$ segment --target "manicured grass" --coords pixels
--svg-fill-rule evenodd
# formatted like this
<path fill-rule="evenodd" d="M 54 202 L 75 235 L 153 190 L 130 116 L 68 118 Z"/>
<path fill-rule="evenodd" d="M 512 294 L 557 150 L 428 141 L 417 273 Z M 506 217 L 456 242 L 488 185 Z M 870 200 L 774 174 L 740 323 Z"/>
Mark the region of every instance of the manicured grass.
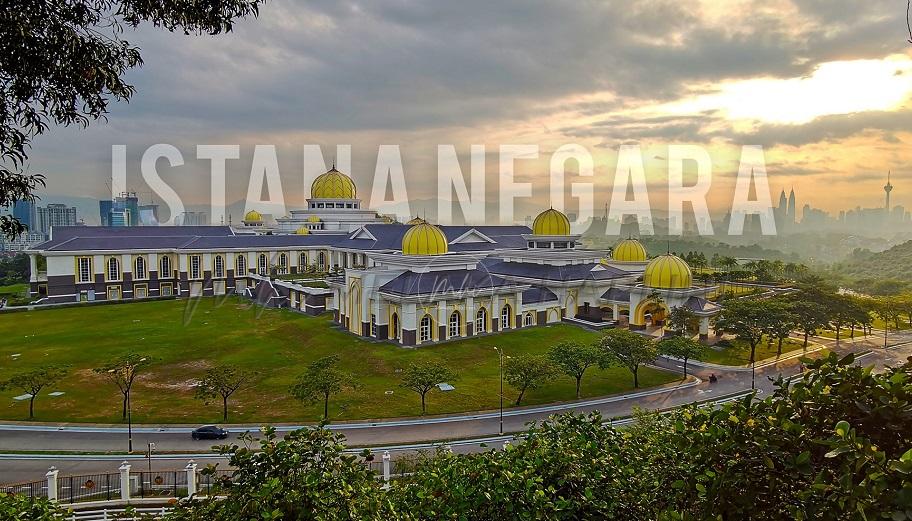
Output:
<path fill-rule="evenodd" d="M 259 308 L 236 297 L 224 299 L 177 300 L 32 311 L 0 315 L 0 380 L 42 364 L 53 363 L 70 365 L 70 375 L 36 399 L 36 421 L 120 422 L 120 395 L 115 386 L 91 370 L 112 358 L 131 350 L 154 358 L 154 363 L 136 381 L 132 398 L 134 423 L 199 423 L 220 421 L 220 403 L 205 404 L 193 397 L 193 384 L 215 363 L 235 364 L 259 372 L 254 388 L 238 392 L 230 404 L 230 422 L 293 422 L 317 420 L 323 405 L 301 404 L 287 395 L 288 385 L 315 359 L 337 352 L 342 358 L 341 368 L 354 374 L 362 387 L 331 398 L 330 419 L 341 420 L 411 416 L 421 413 L 419 395 L 399 387 L 400 371 L 415 359 L 442 359 L 459 373 L 454 392 L 431 391 L 428 398 L 429 415 L 496 408 L 498 401 L 498 358 L 492 346 L 502 347 L 508 355 L 546 352 L 550 346 L 562 340 L 593 341 L 599 334 L 568 325 L 538 327 L 415 349 L 406 349 L 389 343 L 364 341 L 334 327 L 328 316 L 310 317 L 290 311 Z M 586 397 L 630 391 L 633 379 L 625 368 L 594 368 L 584 378 L 582 391 Z M 562 377 L 541 388 L 527 393 L 523 405 L 569 400 L 574 397 L 574 382 L 568 377 Z M 11 400 L 20 391 L 0 391 L 0 419 L 19 420 L 27 418 L 27 402 Z M 680 375 L 643 367 L 640 371 L 641 387 L 653 386 L 678 380 Z M 507 386 L 506 401 L 511 404 L 516 394 Z M 67 393 L 57 398 L 46 396 L 54 390 Z"/>
<path fill-rule="evenodd" d="M 735 339 L 730 341 L 732 346 L 723 348 L 710 348 L 706 350 L 706 354 L 699 359 L 705 362 L 723 365 L 746 365 L 750 363 L 750 345 L 745 341 Z M 771 346 L 765 340 L 757 347 L 755 355 L 756 363 L 777 355 L 778 345 L 775 340 Z M 782 350 L 783 356 L 788 352 L 803 348 L 803 341 L 801 341 L 789 338 L 784 340 Z"/>
<path fill-rule="evenodd" d="M 836 338 L 836 330 L 818 330 L 817 336 L 834 339 Z M 840 335 L 840 340 L 847 340 L 852 339 L 852 330 L 849 328 L 842 328 Z M 855 337 L 864 337 L 864 331 L 860 328 L 856 328 L 854 333 Z"/>
<path fill-rule="evenodd" d="M 22 305 L 26 304 L 31 300 L 28 292 L 30 287 L 27 283 L 19 283 L 17 284 L 0 286 L 0 299 L 5 298 L 8 300 L 8 305 Z"/>

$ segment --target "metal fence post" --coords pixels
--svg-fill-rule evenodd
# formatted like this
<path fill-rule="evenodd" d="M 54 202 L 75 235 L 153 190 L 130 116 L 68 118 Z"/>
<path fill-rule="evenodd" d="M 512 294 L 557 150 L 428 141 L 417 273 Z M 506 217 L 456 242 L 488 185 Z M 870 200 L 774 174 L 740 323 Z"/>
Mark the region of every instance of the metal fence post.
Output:
<path fill-rule="evenodd" d="M 391 458 L 389 450 L 383 452 L 382 456 L 382 460 L 383 476 L 384 482 L 390 482 L 390 462 Z"/>
<path fill-rule="evenodd" d="M 47 482 L 47 496 L 48 500 L 53 501 L 57 501 L 58 497 L 58 478 L 59 470 L 55 466 L 51 466 L 46 474 Z"/>
<path fill-rule="evenodd" d="M 120 473 L 121 495 L 121 499 L 125 501 L 129 501 L 131 492 L 130 487 L 130 473 L 131 465 L 126 462 L 128 461 L 124 461 L 119 468 Z"/>
<path fill-rule="evenodd" d="M 193 497 L 197 492 L 197 467 L 196 463 L 192 460 L 190 460 L 186 467 L 187 497 Z"/>

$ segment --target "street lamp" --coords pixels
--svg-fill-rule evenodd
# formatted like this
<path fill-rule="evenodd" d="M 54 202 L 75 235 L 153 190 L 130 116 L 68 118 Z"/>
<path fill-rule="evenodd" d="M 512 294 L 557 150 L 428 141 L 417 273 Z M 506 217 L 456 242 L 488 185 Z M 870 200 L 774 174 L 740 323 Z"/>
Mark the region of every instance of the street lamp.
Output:
<path fill-rule="evenodd" d="M 498 352 L 499 359 L 500 379 L 500 411 L 499 422 L 500 420 L 499 434 L 503 435 L 504 431 L 503 426 L 503 395 L 504 397 L 503 388 L 503 364 L 504 354 L 502 350 L 495 346 L 494 350 Z"/>

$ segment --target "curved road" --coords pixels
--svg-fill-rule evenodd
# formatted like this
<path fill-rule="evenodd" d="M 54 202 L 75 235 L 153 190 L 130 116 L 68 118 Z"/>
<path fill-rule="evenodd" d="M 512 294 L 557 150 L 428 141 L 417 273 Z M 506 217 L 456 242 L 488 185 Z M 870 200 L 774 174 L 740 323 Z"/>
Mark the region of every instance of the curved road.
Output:
<path fill-rule="evenodd" d="M 56 464 L 63 474 L 113 469 L 125 456 L 113 454 L 106 459 L 90 456 L 77 458 L 46 455 L 9 454 L 24 451 L 126 452 L 127 436 L 125 427 L 7 424 L 0 426 L 0 483 L 30 479 L 40 479 L 50 464 Z M 687 369 L 701 380 L 631 394 L 550 406 L 506 410 L 504 416 L 504 432 L 511 433 L 523 431 L 528 423 L 540 421 L 555 413 L 571 410 L 578 412 L 599 411 L 606 418 L 629 416 L 634 408 L 663 409 L 699 401 L 712 400 L 751 389 L 751 369 L 690 364 Z M 346 435 L 348 445 L 353 447 L 394 446 L 393 451 L 409 451 L 443 440 L 495 437 L 494 442 L 499 446 L 499 413 L 495 411 L 461 416 L 418 418 L 393 421 L 338 423 L 329 427 Z M 187 427 L 136 426 L 133 433 L 134 450 L 144 451 L 148 442 L 155 442 L 157 452 L 183 452 L 183 455 L 156 455 L 154 467 L 181 468 L 192 453 L 198 459 L 214 443 L 207 441 L 192 441 Z M 815 342 L 841 353 L 869 351 L 862 362 L 868 365 L 896 365 L 912 354 L 912 331 L 890 335 L 891 348 L 884 351 L 882 336 L 841 342 L 837 349 L 834 340 L 818 337 Z M 780 375 L 787 377 L 800 372 L 798 355 L 756 366 L 756 385 L 762 394 L 772 390 L 771 379 Z M 680 372 L 680 362 L 660 358 L 655 365 Z M 478 450 L 478 441 L 459 445 L 456 450 Z M 147 460 L 136 454 L 136 469 L 145 468 Z M 227 426 L 233 432 L 257 429 L 249 426 Z M 300 426 L 279 426 L 280 431 L 291 430 Z M 711 373 L 718 377 L 717 383 L 708 383 Z"/>

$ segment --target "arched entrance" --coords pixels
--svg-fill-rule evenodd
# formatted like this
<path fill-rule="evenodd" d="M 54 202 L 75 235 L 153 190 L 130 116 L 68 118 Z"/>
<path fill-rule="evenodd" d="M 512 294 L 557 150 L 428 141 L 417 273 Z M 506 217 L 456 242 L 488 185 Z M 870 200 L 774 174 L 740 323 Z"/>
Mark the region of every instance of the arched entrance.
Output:
<path fill-rule="evenodd" d="M 391 329 L 389 333 L 390 338 L 394 340 L 400 340 L 400 335 L 399 318 L 398 313 L 394 312 L 391 317 Z"/>
<path fill-rule="evenodd" d="M 353 280 L 350 285 L 349 290 L 349 305 L 348 314 L 350 322 L 349 326 L 349 330 L 354 333 L 360 335 L 362 327 L 361 322 L 361 285 L 359 280 Z"/>
<path fill-rule="evenodd" d="M 631 325 L 637 326 L 654 327 L 663 326 L 667 317 L 668 309 L 666 305 L 662 302 L 656 302 L 648 299 L 640 302 L 637 306 L 631 319 Z"/>

